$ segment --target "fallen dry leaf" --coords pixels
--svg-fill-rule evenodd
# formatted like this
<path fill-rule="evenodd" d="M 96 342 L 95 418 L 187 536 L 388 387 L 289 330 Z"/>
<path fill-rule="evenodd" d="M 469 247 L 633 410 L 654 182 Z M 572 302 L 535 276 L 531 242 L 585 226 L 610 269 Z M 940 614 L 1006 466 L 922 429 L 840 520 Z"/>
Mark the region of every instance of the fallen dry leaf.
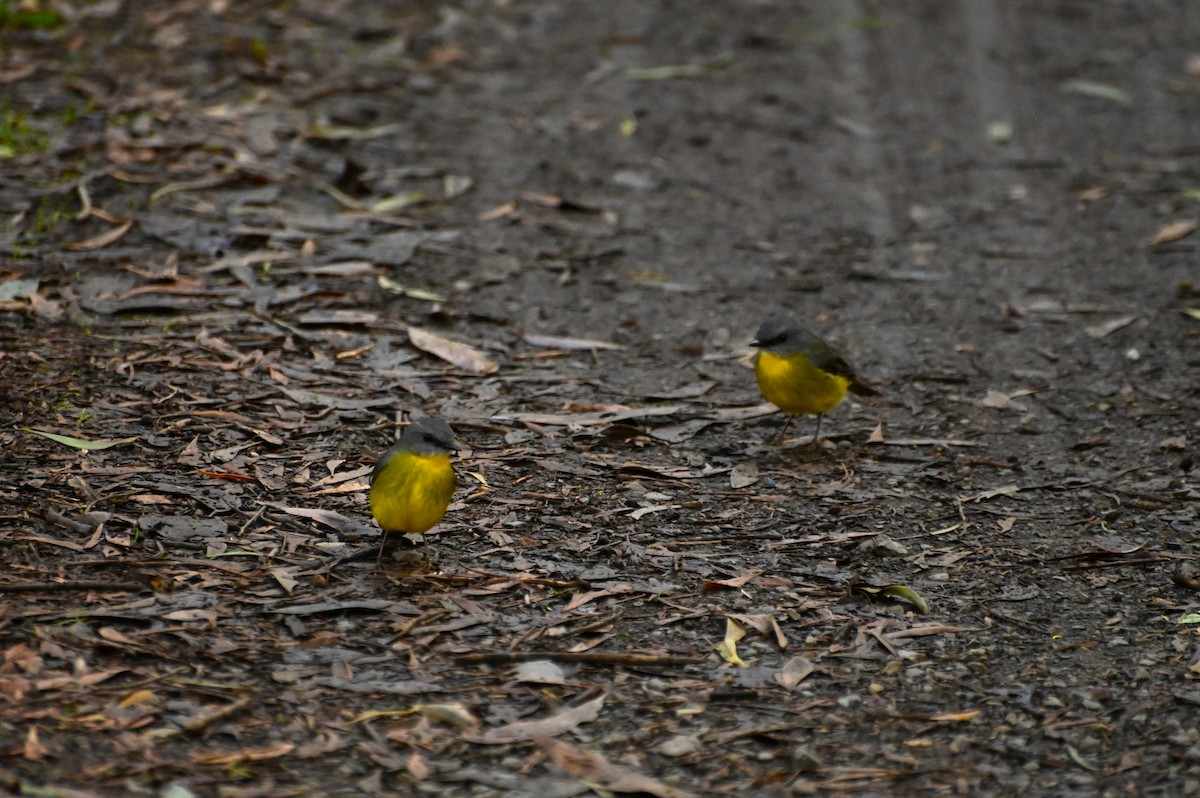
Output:
<path fill-rule="evenodd" d="M 66 249 L 74 251 L 87 251 L 100 249 L 114 243 L 125 235 L 131 228 L 134 223 L 134 220 L 128 220 L 123 223 L 88 239 L 66 245 Z"/>
<path fill-rule="evenodd" d="M 413 751 L 405 763 L 405 767 L 409 774 L 417 781 L 423 781 L 429 778 L 430 774 L 430 769 L 418 751 Z"/>
<path fill-rule="evenodd" d="M 1127 316 L 1094 325 L 1091 325 L 1085 328 L 1086 333 L 1093 338 L 1100 339 L 1128 326 L 1138 319 L 1134 316 Z"/>
<path fill-rule="evenodd" d="M 627 349 L 623 345 L 611 342 L 590 339 L 531 334 L 527 333 L 523 336 L 525 341 L 535 347 L 558 349 L 571 351 L 606 350 L 618 351 Z"/>
<path fill-rule="evenodd" d="M 795 689 L 801 682 L 814 672 L 815 666 L 808 658 L 797 656 L 789 659 L 780 670 L 775 673 L 773 677 L 776 682 L 785 689 L 790 691 Z"/>
<path fill-rule="evenodd" d="M 748 461 L 739 464 L 732 469 L 729 476 L 731 488 L 736 490 L 747 487 L 756 483 L 760 479 L 758 464 L 753 461 Z"/>
<path fill-rule="evenodd" d="M 982 406 L 994 409 L 1005 409 L 1023 412 L 1027 409 L 1025 405 L 1014 401 L 1009 395 L 1001 391 L 993 390 L 989 390 L 981 401 Z"/>
<path fill-rule="evenodd" d="M 31 726 L 26 736 L 23 751 L 23 756 L 32 761 L 39 761 L 45 758 L 51 754 L 50 750 L 43 745 L 40 741 L 37 726 Z"/>
<path fill-rule="evenodd" d="M 662 798 L 693 798 L 694 794 L 667 784 L 660 780 L 637 772 L 629 768 L 611 763 L 599 752 L 581 747 L 561 740 L 539 737 L 535 743 L 557 767 L 587 784 L 596 786 L 607 791 L 623 793 L 644 793 Z"/>
<path fill-rule="evenodd" d="M 754 629 L 764 636 L 769 637 L 774 636 L 777 644 L 781 650 L 785 650 L 788 645 L 787 639 L 775 618 L 770 614 L 764 613 L 762 614 L 731 614 L 730 617 L 747 626 Z"/>
<path fill-rule="evenodd" d="M 566 684 L 566 677 L 561 667 L 555 662 L 548 660 L 535 660 L 517 664 L 514 669 L 514 678 L 520 682 L 540 684 Z"/>
<path fill-rule="evenodd" d="M 930 720 L 934 722 L 962 722 L 972 720 L 981 714 L 981 710 L 969 710 L 964 712 L 946 713 L 933 716 Z"/>
<path fill-rule="evenodd" d="M 688 405 L 672 404 L 655 407 L 627 408 L 575 413 L 551 413 L 513 412 L 493 416 L 493 420 L 510 420 L 546 426 L 604 426 L 631 419 L 668 416 L 691 409 Z"/>
<path fill-rule="evenodd" d="M 285 756 L 295 749 L 295 744 L 288 742 L 281 742 L 256 748 L 248 748 L 230 752 L 204 754 L 202 753 L 194 757 L 193 761 L 198 764 L 225 765 L 241 762 L 262 761 Z"/>
<path fill-rule="evenodd" d="M 504 744 L 529 741 L 539 737 L 558 735 L 570 731 L 580 725 L 596 720 L 605 700 L 606 695 L 602 694 L 593 699 L 573 707 L 568 707 L 542 719 L 515 722 L 488 730 L 481 735 L 467 737 L 468 741 L 484 744 Z"/>
<path fill-rule="evenodd" d="M 419 327 L 409 326 L 407 330 L 411 344 L 416 348 L 433 355 L 465 371 L 483 375 L 492 374 L 498 370 L 498 364 L 473 347 L 459 342 L 453 341 Z"/>
<path fill-rule="evenodd" d="M 706 590 L 713 590 L 722 587 L 740 589 L 764 572 L 760 569 L 746 572 L 738 576 L 722 580 L 713 580 L 705 583 Z"/>
<path fill-rule="evenodd" d="M 727 617 L 725 637 L 716 649 L 722 658 L 729 663 L 745 668 L 749 666 L 741 658 L 737 651 L 737 644 L 746 634 L 745 629 L 731 617 Z"/>
<path fill-rule="evenodd" d="M 1178 220 L 1164 224 L 1148 242 L 1148 246 L 1153 247 L 1183 239 L 1191 234 L 1200 227 L 1200 220 L 1188 219 L 1184 220 Z"/>

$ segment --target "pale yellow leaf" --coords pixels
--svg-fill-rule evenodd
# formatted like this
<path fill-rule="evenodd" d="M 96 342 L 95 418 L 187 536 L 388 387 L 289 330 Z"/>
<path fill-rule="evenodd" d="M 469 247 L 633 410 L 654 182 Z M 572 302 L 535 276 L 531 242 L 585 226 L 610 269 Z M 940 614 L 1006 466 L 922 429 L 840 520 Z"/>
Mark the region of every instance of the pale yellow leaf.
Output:
<path fill-rule="evenodd" d="M 740 657 L 737 651 L 737 644 L 746 634 L 745 629 L 732 618 L 726 617 L 727 622 L 725 636 L 723 640 L 716 649 L 719 654 L 725 661 L 743 668 L 748 666 Z"/>
<path fill-rule="evenodd" d="M 1152 247 L 1179 240 L 1188 236 L 1200 227 L 1200 221 L 1193 219 L 1178 220 L 1164 224 L 1147 243 Z"/>

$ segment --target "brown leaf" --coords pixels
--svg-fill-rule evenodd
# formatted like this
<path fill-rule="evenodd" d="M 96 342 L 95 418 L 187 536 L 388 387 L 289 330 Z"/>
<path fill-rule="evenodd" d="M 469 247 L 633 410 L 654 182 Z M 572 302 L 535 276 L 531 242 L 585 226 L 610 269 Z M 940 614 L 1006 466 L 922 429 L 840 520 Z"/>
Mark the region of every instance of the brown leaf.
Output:
<path fill-rule="evenodd" d="M 494 420 L 512 420 L 546 426 L 604 426 L 631 419 L 667 416 L 686 411 L 690 409 L 689 405 L 677 404 L 654 407 L 632 408 L 614 408 L 600 411 L 573 413 L 545 413 L 525 412 L 505 413 L 493 417 Z"/>
<path fill-rule="evenodd" d="M 32 761 L 39 761 L 52 753 L 48 749 L 40 743 L 37 726 L 31 726 L 25 740 L 23 752 L 24 757 Z"/>
<path fill-rule="evenodd" d="M 281 503 L 265 501 L 261 504 L 274 508 L 291 515 L 307 518 L 343 533 L 361 533 L 366 532 L 374 534 L 373 528 L 366 526 L 362 523 L 334 511 L 285 505 Z"/>
<path fill-rule="evenodd" d="M 693 798 L 694 794 L 667 784 L 657 779 L 637 772 L 629 768 L 611 763 L 600 753 L 560 740 L 539 737 L 536 741 L 538 746 L 557 767 L 585 783 L 608 791 L 624 793 L 644 793 L 662 798 Z"/>
<path fill-rule="evenodd" d="M 66 249 L 74 251 L 86 251 L 99 249 L 108 246 L 123 237 L 131 228 L 134 222 L 133 220 L 127 220 L 122 224 L 110 229 L 91 238 L 81 241 L 66 245 Z"/>
<path fill-rule="evenodd" d="M 412 345 L 416 348 L 440 358 L 461 369 L 476 374 L 492 374 L 498 370 L 498 364 L 485 356 L 482 352 L 469 345 L 450 340 L 422 328 L 410 326 L 407 331 Z"/>
<path fill-rule="evenodd" d="M 738 576 L 722 580 L 714 580 L 706 581 L 704 584 L 706 590 L 714 590 L 720 587 L 739 589 L 743 587 L 756 577 L 765 572 L 761 569 L 748 571 Z"/>
<path fill-rule="evenodd" d="M 788 644 L 786 637 L 773 615 L 766 613 L 761 614 L 733 614 L 729 616 L 757 631 L 761 634 L 768 637 L 773 635 L 780 649 L 786 649 Z"/>
<path fill-rule="evenodd" d="M 1090 337 L 1100 339 L 1128 326 L 1137 320 L 1137 316 L 1127 316 L 1085 327 L 1085 331 Z"/>
<path fill-rule="evenodd" d="M 637 393 L 642 399 L 667 400 L 677 400 L 699 398 L 713 389 L 718 383 L 714 380 L 701 380 L 672 389 L 646 391 Z"/>
<path fill-rule="evenodd" d="M 394 404 L 396 400 L 391 396 L 387 396 L 364 399 L 353 399 L 347 396 L 336 395 L 313 391 L 276 386 L 278 390 L 286 395 L 299 405 L 308 405 L 324 407 L 339 410 L 361 410 L 381 406 Z"/>
<path fill-rule="evenodd" d="M 604 703 L 605 695 L 601 694 L 595 698 L 577 706 L 566 708 L 548 717 L 536 720 L 518 721 L 499 727 L 487 730 L 484 734 L 466 738 L 470 741 L 483 744 L 503 744 L 533 740 L 537 738 L 561 734 L 572 730 L 582 724 L 596 720 Z"/>
<path fill-rule="evenodd" d="M 537 347 L 559 349 L 571 351 L 586 350 L 611 350 L 618 351 L 627 349 L 624 345 L 603 341 L 590 339 L 528 334 L 524 334 L 524 340 L 531 345 Z"/>
<path fill-rule="evenodd" d="M 1153 247 L 1183 239 L 1200 228 L 1200 221 L 1192 219 L 1178 220 L 1164 224 L 1148 242 L 1148 246 Z"/>
<path fill-rule="evenodd" d="M 815 667 L 809 659 L 797 655 L 788 660 L 779 671 L 774 674 L 774 681 L 787 690 L 792 691 L 805 679 L 814 672 Z"/>
<path fill-rule="evenodd" d="M 421 756 L 419 752 L 413 751 L 405 763 L 405 767 L 409 774 L 417 781 L 424 781 L 429 777 L 430 773 L 429 767 Z"/>
<path fill-rule="evenodd" d="M 282 757 L 287 755 L 296 747 L 294 743 L 286 742 L 277 743 L 257 748 L 248 748 L 225 753 L 198 754 L 193 761 L 199 764 L 224 765 L 250 761 L 260 761 Z"/>
<path fill-rule="evenodd" d="M 513 201 L 509 201 L 493 208 L 487 210 L 479 214 L 477 218 L 481 221 L 489 221 L 506 217 L 512 215 L 517 212 L 517 203 Z"/>
<path fill-rule="evenodd" d="M 297 323 L 308 325 L 329 325 L 348 326 L 369 325 L 378 322 L 378 314 L 368 311 L 349 309 L 315 309 L 306 312 L 297 317 Z"/>
<path fill-rule="evenodd" d="M 758 465 L 755 461 L 748 461 L 739 464 L 733 468 L 730 474 L 730 485 L 732 489 L 739 489 L 747 487 L 758 482 L 760 477 Z"/>

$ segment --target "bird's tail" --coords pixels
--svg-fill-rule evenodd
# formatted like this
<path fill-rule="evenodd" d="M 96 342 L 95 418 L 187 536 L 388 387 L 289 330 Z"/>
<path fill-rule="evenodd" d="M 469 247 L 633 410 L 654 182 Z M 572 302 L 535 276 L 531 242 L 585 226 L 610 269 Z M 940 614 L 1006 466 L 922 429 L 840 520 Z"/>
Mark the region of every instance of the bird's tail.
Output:
<path fill-rule="evenodd" d="M 876 396 L 880 395 L 878 391 L 855 380 L 849 383 L 848 390 L 853 393 L 860 396 Z"/>

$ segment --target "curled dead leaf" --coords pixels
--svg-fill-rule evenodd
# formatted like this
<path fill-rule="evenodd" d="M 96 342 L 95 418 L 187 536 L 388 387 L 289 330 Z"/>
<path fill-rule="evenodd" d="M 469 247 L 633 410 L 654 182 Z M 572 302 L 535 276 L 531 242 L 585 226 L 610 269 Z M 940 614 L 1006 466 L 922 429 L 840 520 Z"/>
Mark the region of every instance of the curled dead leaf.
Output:
<path fill-rule="evenodd" d="M 746 634 L 745 629 L 732 618 L 726 617 L 727 622 L 725 636 L 722 642 L 717 646 L 716 650 L 725 661 L 743 668 L 748 666 L 740 657 L 737 651 L 737 644 Z"/>
<path fill-rule="evenodd" d="M 117 226 L 85 240 L 66 245 L 65 249 L 75 251 L 89 251 L 103 248 L 114 243 L 125 235 L 135 222 L 131 219 Z"/>
<path fill-rule="evenodd" d="M 912 605 L 920 614 L 927 614 L 931 609 L 929 603 L 921 595 L 917 590 L 905 585 L 893 584 L 883 588 L 881 592 L 885 595 L 902 599 Z"/>

